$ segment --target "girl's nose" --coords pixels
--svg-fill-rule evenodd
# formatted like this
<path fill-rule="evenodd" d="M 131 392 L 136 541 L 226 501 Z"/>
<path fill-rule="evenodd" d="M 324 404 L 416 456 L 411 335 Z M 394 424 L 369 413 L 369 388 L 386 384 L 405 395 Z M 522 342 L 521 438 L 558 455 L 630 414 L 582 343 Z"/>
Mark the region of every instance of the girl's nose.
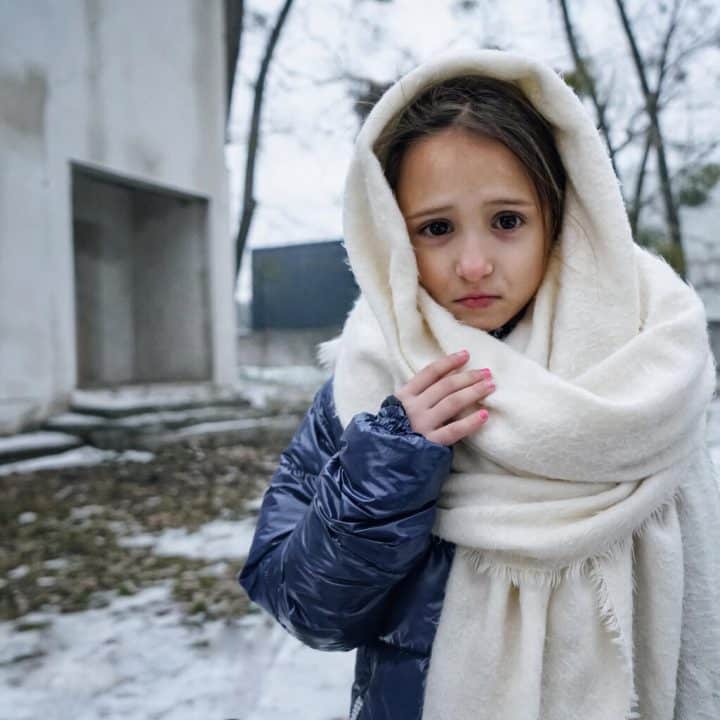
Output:
<path fill-rule="evenodd" d="M 487 253 L 478 247 L 472 248 L 468 247 L 463 249 L 462 253 L 458 259 L 456 266 L 456 272 L 458 276 L 470 282 L 474 282 L 491 274 L 494 268 L 493 264 Z"/>

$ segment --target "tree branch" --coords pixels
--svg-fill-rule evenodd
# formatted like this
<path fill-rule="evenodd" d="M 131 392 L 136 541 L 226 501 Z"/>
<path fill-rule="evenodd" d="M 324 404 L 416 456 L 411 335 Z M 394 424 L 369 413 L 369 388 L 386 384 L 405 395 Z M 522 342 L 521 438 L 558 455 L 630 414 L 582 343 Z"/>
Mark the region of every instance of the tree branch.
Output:
<path fill-rule="evenodd" d="M 577 41 L 569 12 L 567 0 L 559 0 L 562 13 L 565 32 L 577 71 L 580 75 L 589 93 L 596 112 L 600 131 L 605 139 L 614 173 L 619 178 L 619 174 L 615 159 L 616 152 L 611 140 L 605 112 L 606 104 L 600 101 L 596 91 L 594 78 L 590 75 L 587 66 L 580 53 Z"/>
<path fill-rule="evenodd" d="M 645 70 L 645 64 L 639 50 L 631 24 L 626 11 L 624 0 L 615 0 L 622 26 L 629 44 L 636 71 L 643 95 L 651 129 L 650 136 L 652 144 L 656 151 L 661 190 L 665 207 L 665 213 L 671 242 L 682 251 L 682 241 L 679 215 L 673 195 L 663 139 L 658 113 L 657 103 L 658 97 L 657 92 L 651 91 Z M 669 26 L 663 44 L 663 51 L 666 57 L 673 33 L 677 26 L 677 13 L 679 5 L 679 0 L 674 0 Z M 664 77 L 664 71 L 661 67 L 658 83 L 658 87 Z M 679 272 L 684 275 L 684 263 Z M 639 206 L 636 210 L 636 220 L 639 214 Z"/>

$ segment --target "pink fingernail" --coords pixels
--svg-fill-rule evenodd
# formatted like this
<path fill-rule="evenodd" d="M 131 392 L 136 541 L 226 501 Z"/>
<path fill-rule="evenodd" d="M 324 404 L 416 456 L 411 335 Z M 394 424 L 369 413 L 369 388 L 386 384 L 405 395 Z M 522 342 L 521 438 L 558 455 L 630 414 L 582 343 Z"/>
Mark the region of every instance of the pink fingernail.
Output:
<path fill-rule="evenodd" d="M 489 368 L 483 368 L 479 371 L 483 373 L 485 378 L 489 380 L 490 379 L 492 378 L 492 374 Z"/>
<path fill-rule="evenodd" d="M 453 354 L 457 357 L 464 357 L 468 355 L 468 351 L 466 350 L 461 350 Z"/>
<path fill-rule="evenodd" d="M 486 421 L 488 418 L 488 413 L 486 410 L 482 410 L 478 412 L 479 416 L 481 417 L 483 421 Z"/>

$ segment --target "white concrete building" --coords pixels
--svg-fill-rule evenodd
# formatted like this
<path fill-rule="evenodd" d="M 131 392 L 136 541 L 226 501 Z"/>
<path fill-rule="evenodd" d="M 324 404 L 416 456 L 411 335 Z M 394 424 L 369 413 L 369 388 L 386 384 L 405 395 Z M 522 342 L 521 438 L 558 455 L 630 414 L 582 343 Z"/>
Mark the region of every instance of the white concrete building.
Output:
<path fill-rule="evenodd" d="M 0 0 L 0 435 L 36 423 L 65 404 L 75 388 L 154 382 L 201 381 L 222 384 L 234 380 L 233 248 L 228 225 L 228 187 L 224 156 L 227 91 L 225 24 L 226 3 L 219 0 Z"/>

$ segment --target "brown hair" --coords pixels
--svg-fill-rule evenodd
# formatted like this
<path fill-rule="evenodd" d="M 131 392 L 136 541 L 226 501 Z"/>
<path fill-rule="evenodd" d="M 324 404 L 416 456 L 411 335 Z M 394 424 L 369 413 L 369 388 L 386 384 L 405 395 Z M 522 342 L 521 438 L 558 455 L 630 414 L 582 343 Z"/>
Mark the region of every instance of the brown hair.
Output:
<path fill-rule="evenodd" d="M 551 246 L 557 238 L 562 220 L 566 175 L 549 123 L 533 106 L 518 87 L 510 83 L 485 76 L 467 75 L 449 79 L 427 88 L 388 123 L 374 145 L 374 150 L 380 161 L 391 188 L 396 192 L 401 162 L 405 152 L 413 141 L 448 128 L 460 128 L 501 142 L 522 162 L 537 193 L 549 233 Z"/>

